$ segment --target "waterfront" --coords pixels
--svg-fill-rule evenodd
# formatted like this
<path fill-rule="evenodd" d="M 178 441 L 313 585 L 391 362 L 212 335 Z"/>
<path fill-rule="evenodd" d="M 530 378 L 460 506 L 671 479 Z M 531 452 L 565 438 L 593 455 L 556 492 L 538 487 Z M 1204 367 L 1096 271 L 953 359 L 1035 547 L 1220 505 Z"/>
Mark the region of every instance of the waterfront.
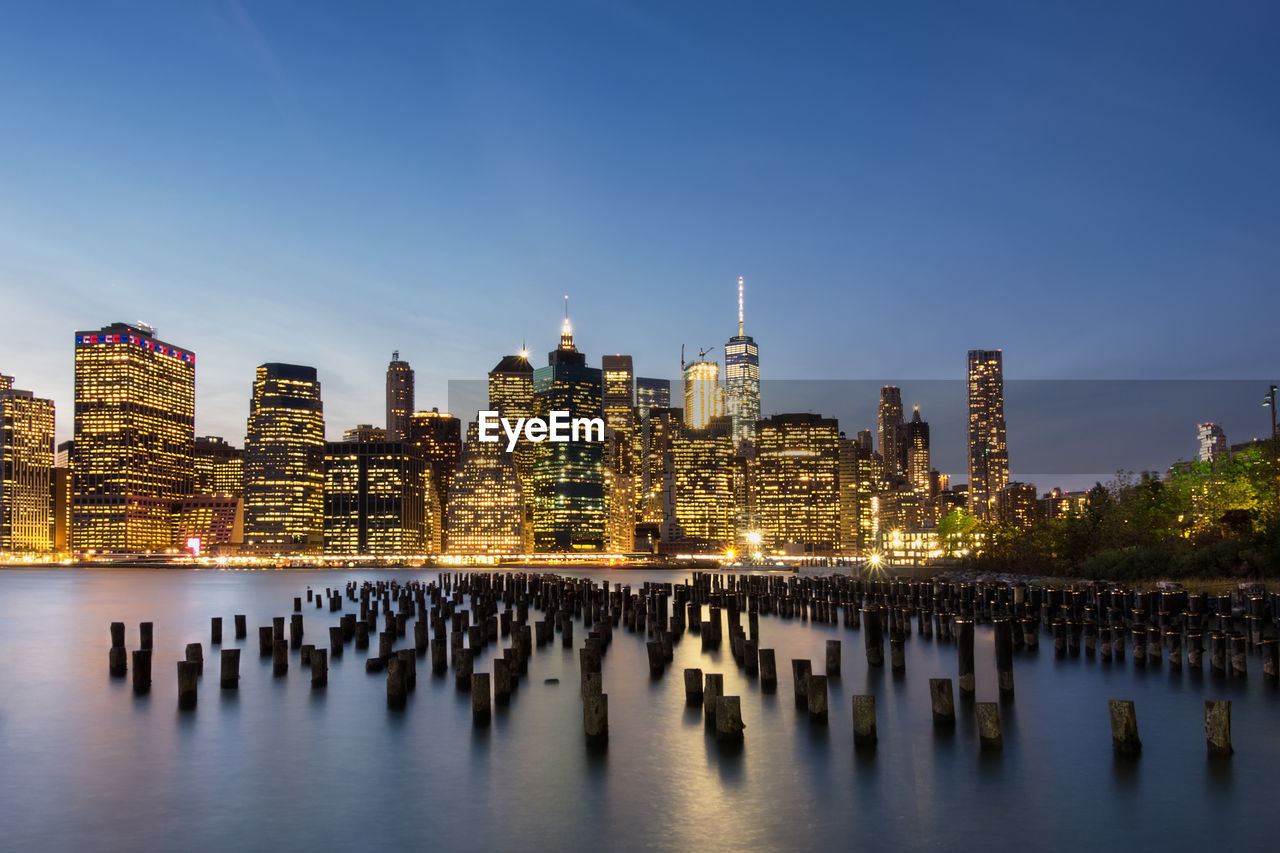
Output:
<path fill-rule="evenodd" d="M 418 684 L 403 712 L 386 708 L 384 674 L 365 674 L 363 652 L 332 659 L 328 688 L 314 692 L 294 651 L 287 678 L 273 678 L 270 658 L 257 657 L 255 628 L 292 611 L 292 597 L 355 580 L 434 580 L 436 571 L 193 571 L 52 569 L 0 571 L 6 614 L 0 625 L 0 788 L 6 848 L 213 849 L 231 844 L 248 849 L 392 846 L 510 849 L 604 845 L 610 849 L 729 849 L 834 846 L 1076 849 L 1091 843 L 1189 848 L 1229 840 L 1250 850 L 1269 846 L 1263 805 L 1280 793 L 1280 733 L 1275 724 L 1279 693 L 1263 683 L 1257 657 L 1245 682 L 1213 678 L 1204 670 L 1134 669 L 1131 661 L 1107 665 L 1082 657 L 1054 660 L 1051 644 L 1015 654 L 1016 699 L 1002 705 L 1004 750 L 980 754 L 971 705 L 960 700 L 955 732 L 935 734 L 930 717 L 928 678 L 956 676 L 956 647 L 913 635 L 906 644 L 906 676 L 866 667 L 859 630 L 761 616 L 762 645 L 777 650 L 778 692 L 767 695 L 735 665 L 727 644 L 704 654 L 696 637 L 684 637 L 663 679 L 651 681 L 642 639 L 619 627 L 603 664 L 604 690 L 611 697 L 608 751 L 594 755 L 583 744 L 576 643 L 538 648 L 509 707 L 497 706 L 489 729 L 472 729 L 469 697 L 419 663 Z M 680 670 L 687 665 L 725 674 L 725 693 L 741 695 L 746 731 L 742 750 L 723 750 L 705 730 L 700 708 L 686 709 Z M 830 682 L 830 724 L 817 728 L 792 704 L 789 660 L 810 657 L 819 672 L 827 639 L 844 640 L 844 673 Z M 128 680 L 107 677 L 108 624 L 124 621 L 129 648 L 138 648 L 138 622 L 155 622 L 154 682 L 149 696 L 134 697 Z M 1144 751 L 1136 763 L 1113 759 L 1105 702 L 1111 698 L 1135 699 Z M 1232 698 L 1236 755 L 1213 763 L 1205 757 L 1202 699 Z M 178 711 L 174 666 L 188 641 L 204 643 L 206 663 L 196 710 Z M 224 647 L 243 648 L 240 689 L 220 692 L 208 635 L 211 615 L 225 620 Z M 873 754 L 854 753 L 850 720 L 853 693 L 873 693 L 879 707 L 879 746 Z M 996 678 L 990 626 L 977 627 L 977 700 L 996 700 Z M 625 583 L 681 582 L 687 572 L 562 572 Z M 304 607 L 307 641 L 319 643 L 339 614 Z M 250 637 L 236 642 L 229 617 L 246 613 Z M 491 645 L 476 663 L 476 671 L 490 671 Z"/>

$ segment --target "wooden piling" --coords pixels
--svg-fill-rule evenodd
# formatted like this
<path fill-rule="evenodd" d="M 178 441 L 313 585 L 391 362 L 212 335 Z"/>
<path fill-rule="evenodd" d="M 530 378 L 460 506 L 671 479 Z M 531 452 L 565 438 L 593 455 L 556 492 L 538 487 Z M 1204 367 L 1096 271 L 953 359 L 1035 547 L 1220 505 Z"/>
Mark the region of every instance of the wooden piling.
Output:
<path fill-rule="evenodd" d="M 151 665 L 152 649 L 140 649 L 132 652 L 132 681 L 134 693 L 139 695 L 148 693 L 151 685 Z"/>
<path fill-rule="evenodd" d="M 227 649 L 223 648 L 221 652 L 220 677 L 220 688 L 225 689 L 238 689 L 239 676 L 240 648 Z"/>
<path fill-rule="evenodd" d="M 509 703 L 512 690 L 512 680 L 513 664 L 505 657 L 495 657 L 493 664 L 494 699 L 496 704 L 505 705 Z"/>
<path fill-rule="evenodd" d="M 976 689 L 974 663 L 974 622 L 970 619 L 957 619 L 955 632 L 958 654 L 959 691 L 962 698 L 972 698 Z"/>
<path fill-rule="evenodd" d="M 743 732 L 745 725 L 742 720 L 741 707 L 741 700 L 739 696 L 719 696 L 716 701 L 715 718 L 715 728 L 717 740 L 726 743 L 737 743 L 743 741 Z"/>
<path fill-rule="evenodd" d="M 1007 619 L 996 619 L 994 623 L 994 639 L 999 692 L 1002 698 L 1008 698 L 1014 695 L 1013 651 L 1012 644 L 1012 622 Z"/>
<path fill-rule="evenodd" d="M 883 627 L 881 623 L 879 610 L 865 607 L 862 611 L 864 626 L 864 641 L 866 658 L 869 666 L 879 667 L 883 665 L 884 660 L 883 637 Z"/>
<path fill-rule="evenodd" d="M 1205 731 L 1208 753 L 1210 757 L 1223 757 L 1230 756 L 1233 751 L 1231 740 L 1231 700 L 1206 700 L 1204 704 L 1205 708 Z"/>
<path fill-rule="evenodd" d="M 1247 678 L 1247 639 L 1243 634 L 1234 633 L 1229 637 L 1231 674 L 1236 678 Z"/>
<path fill-rule="evenodd" d="M 177 661 L 178 704 L 181 709 L 195 708 L 197 702 L 197 694 L 199 675 L 199 664 L 191 660 Z"/>
<path fill-rule="evenodd" d="M 222 641 L 222 617 L 211 617 L 211 632 L 210 637 L 211 641 L 211 645 L 220 645 Z"/>
<path fill-rule="evenodd" d="M 328 630 L 331 658 L 335 659 L 343 656 L 343 629 L 339 626 L 330 626 Z"/>
<path fill-rule="evenodd" d="M 312 652 L 310 665 L 311 673 L 311 684 L 312 688 L 321 688 L 326 686 L 328 678 L 328 653 L 326 649 L 320 648 L 315 648 Z"/>
<path fill-rule="evenodd" d="M 1003 742 L 1002 737 L 1000 716 L 998 703 L 992 702 L 982 702 L 974 704 L 978 727 L 981 750 L 994 751 L 1002 749 Z"/>
<path fill-rule="evenodd" d="M 146 650 L 151 650 L 153 647 L 153 623 L 149 621 L 140 623 L 140 648 Z"/>
<path fill-rule="evenodd" d="M 776 661 L 774 649 L 760 649 L 758 653 L 760 685 L 763 692 L 770 693 L 776 691 L 777 682 Z"/>
<path fill-rule="evenodd" d="M 471 677 L 473 673 L 474 653 L 471 648 L 455 648 L 454 653 L 455 686 L 461 690 L 469 690 L 471 685 Z"/>
<path fill-rule="evenodd" d="M 827 676 L 838 676 L 841 671 L 842 645 L 840 640 L 826 640 L 826 672 Z"/>
<path fill-rule="evenodd" d="M 473 725 L 477 727 L 484 727 L 489 725 L 491 718 L 491 709 L 490 674 L 486 672 L 472 673 L 470 689 Z"/>
<path fill-rule="evenodd" d="M 283 639 L 275 639 L 273 642 L 273 677 L 281 677 L 287 675 L 289 663 L 288 662 L 288 654 L 289 650 L 287 641 Z"/>
<path fill-rule="evenodd" d="M 594 746 L 600 746 L 608 742 L 608 695 L 603 693 L 594 693 L 583 698 L 583 721 L 584 735 L 588 744 Z"/>
<path fill-rule="evenodd" d="M 274 643 L 273 630 L 271 626 L 262 626 L 258 628 L 259 640 L 259 653 L 260 657 L 267 657 L 271 656 Z"/>
<path fill-rule="evenodd" d="M 1140 754 L 1142 746 L 1138 733 L 1135 703 L 1130 700 L 1109 700 L 1109 708 L 1114 754 L 1122 756 L 1135 756 Z"/>
<path fill-rule="evenodd" d="M 794 694 L 794 699 L 797 707 L 807 707 L 807 693 L 809 678 L 812 673 L 811 661 L 805 659 L 792 659 Z"/>
<path fill-rule="evenodd" d="M 235 633 L 235 639 L 245 639 L 247 636 L 247 620 L 245 615 L 238 614 L 233 617 Z"/>
<path fill-rule="evenodd" d="M 407 700 L 407 667 L 398 656 L 391 656 L 386 662 L 386 698 L 388 706 L 396 708 L 404 706 Z"/>
<path fill-rule="evenodd" d="M 686 668 L 683 670 L 687 705 L 694 705 L 701 704 L 703 697 L 703 671 L 699 668 Z"/>
<path fill-rule="evenodd" d="M 197 676 L 202 675 L 203 671 L 203 652 L 201 643 L 188 643 L 185 649 L 185 661 L 194 663 L 196 664 Z"/>
<path fill-rule="evenodd" d="M 896 675 L 900 675 L 905 672 L 905 639 L 902 633 L 895 631 L 890 633 L 890 649 L 891 671 Z"/>
<path fill-rule="evenodd" d="M 875 695 L 854 695 L 852 709 L 854 742 L 855 748 L 864 749 L 873 749 L 878 742 Z"/>
<path fill-rule="evenodd" d="M 824 675 L 816 675 L 810 674 L 806 691 L 807 706 L 810 722 L 824 724 L 828 721 L 828 677 Z"/>
<path fill-rule="evenodd" d="M 708 673 L 705 677 L 705 682 L 703 694 L 704 710 L 704 716 L 707 723 L 714 724 L 715 720 L 717 699 L 723 695 L 723 675 L 718 673 Z"/>

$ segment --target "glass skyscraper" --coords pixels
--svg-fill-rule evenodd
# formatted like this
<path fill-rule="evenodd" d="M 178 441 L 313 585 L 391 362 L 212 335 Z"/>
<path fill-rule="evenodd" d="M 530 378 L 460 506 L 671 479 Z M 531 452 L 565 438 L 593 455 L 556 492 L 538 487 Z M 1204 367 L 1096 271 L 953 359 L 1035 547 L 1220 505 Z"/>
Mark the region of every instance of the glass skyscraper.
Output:
<path fill-rule="evenodd" d="M 732 434 L 735 445 L 754 440 L 761 409 L 758 347 L 753 338 L 744 333 L 743 292 L 743 278 L 738 279 L 738 333 L 725 344 L 726 368 L 726 396 L 728 413 L 732 420 Z"/>
<path fill-rule="evenodd" d="M 1009 482 L 1010 473 L 1004 413 L 1002 351 L 971 350 L 968 354 L 967 388 L 968 408 L 967 444 L 969 481 L 968 500 L 970 513 L 982 519 L 994 518 L 994 509 L 999 493 Z"/>
<path fill-rule="evenodd" d="M 0 376 L 0 551 L 46 552 L 54 547 L 53 491 L 54 483 L 54 404 L 52 400 L 37 398 L 32 392 L 14 389 L 12 377 Z"/>

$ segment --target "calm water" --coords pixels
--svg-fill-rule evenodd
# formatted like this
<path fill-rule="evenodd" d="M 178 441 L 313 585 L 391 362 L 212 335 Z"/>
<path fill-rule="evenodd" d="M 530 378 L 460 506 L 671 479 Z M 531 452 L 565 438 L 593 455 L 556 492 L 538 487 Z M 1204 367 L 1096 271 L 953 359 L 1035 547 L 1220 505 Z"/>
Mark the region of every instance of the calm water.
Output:
<path fill-rule="evenodd" d="M 456 848 L 717 850 L 809 847 L 1077 849 L 1086 846 L 1185 849 L 1229 841 L 1235 849 L 1270 849 L 1280 777 L 1280 695 L 1262 684 L 1259 659 L 1251 657 L 1248 684 L 1216 681 L 1198 673 L 1055 659 L 1047 637 L 1038 655 L 1016 652 L 1016 701 L 1003 706 L 1004 751 L 980 755 L 971 708 L 959 700 L 956 732 L 938 736 L 931 727 L 927 678 L 956 675 L 955 647 L 911 637 L 905 678 L 865 667 L 860 631 L 761 617 L 762 646 L 776 648 L 780 688 L 767 696 L 735 666 L 728 647 L 703 655 L 697 636 L 685 637 L 665 678 L 651 682 L 643 640 L 619 627 L 604 662 L 604 687 L 610 698 L 610 741 L 605 755 L 591 755 L 583 745 L 576 648 L 535 648 L 528 678 L 487 730 L 472 730 L 468 698 L 419 659 L 417 688 L 403 712 L 386 709 L 384 674 L 365 674 L 363 651 L 332 660 L 328 689 L 315 691 L 293 651 L 288 678 L 273 679 L 270 660 L 258 658 L 256 627 L 290 611 L 293 596 L 353 579 L 434 579 L 435 572 L 0 570 L 0 849 L 188 849 Z M 704 728 L 701 709 L 685 709 L 681 668 L 724 672 L 726 693 L 742 695 L 746 745 L 724 753 Z M 810 657 L 821 672 L 826 639 L 844 639 L 844 675 L 830 682 L 830 725 L 816 728 L 793 706 L 790 658 Z M 109 622 L 125 621 L 129 649 L 138 647 L 138 622 L 156 623 L 152 693 L 135 699 L 130 680 L 108 677 Z M 1145 752 L 1135 764 L 1112 758 L 1106 699 L 1135 698 Z M 249 616 L 238 691 L 219 691 L 217 653 L 209 647 L 209 617 L 224 616 L 224 646 L 234 645 L 234 613 Z M 1225 763 L 1206 760 L 1202 727 L 1205 698 L 1233 698 L 1234 757 Z M 175 663 L 195 640 L 204 643 L 206 664 L 196 711 L 177 711 Z M 852 748 L 851 694 L 875 693 L 879 715 L 879 749 L 868 758 Z M 977 629 L 978 699 L 995 699 L 995 671 L 990 629 Z M 304 607 L 307 641 L 327 645 L 327 629 L 340 615 Z M 679 582 L 685 574 L 628 572 L 610 576 L 636 587 L 646 579 Z M 492 671 L 486 653 L 475 670 Z"/>

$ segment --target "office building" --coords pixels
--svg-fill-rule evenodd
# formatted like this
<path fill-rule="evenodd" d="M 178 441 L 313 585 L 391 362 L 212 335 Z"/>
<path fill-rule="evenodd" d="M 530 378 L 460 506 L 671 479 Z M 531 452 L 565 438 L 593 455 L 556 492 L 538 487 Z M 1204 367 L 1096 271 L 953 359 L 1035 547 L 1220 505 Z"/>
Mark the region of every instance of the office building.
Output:
<path fill-rule="evenodd" d="M 671 453 L 674 472 L 674 498 L 675 520 L 681 540 L 697 540 L 706 544 L 710 550 L 721 551 L 735 543 L 735 488 L 736 481 L 733 425 L 732 418 L 720 417 L 711 419 L 706 428 L 699 430 L 687 429 L 673 439 Z"/>
<path fill-rule="evenodd" d="M 399 351 L 394 351 L 386 375 L 386 418 L 385 433 L 387 441 L 403 441 L 407 439 L 409 418 L 415 410 L 415 374 L 408 362 L 400 360 Z"/>
<path fill-rule="evenodd" d="M 602 355 L 601 366 L 603 386 L 603 405 L 606 424 L 612 429 L 629 434 L 634 427 L 635 379 L 631 355 Z"/>
<path fill-rule="evenodd" d="M 685 364 L 682 369 L 684 394 L 684 407 L 685 425 L 691 429 L 703 429 L 709 424 L 711 419 L 724 414 L 723 390 L 719 383 L 719 362 L 705 360 L 705 352 L 701 352 L 697 361 Z"/>
<path fill-rule="evenodd" d="M 725 349 L 726 398 L 728 413 L 732 420 L 734 441 L 737 446 L 754 440 L 756 423 L 760 418 L 761 409 L 760 392 L 759 357 L 758 347 L 754 339 L 744 332 L 743 279 L 738 277 L 738 333 L 727 342 Z"/>
<path fill-rule="evenodd" d="M 472 422 L 469 426 L 460 464 L 447 501 L 448 529 L 446 552 L 453 555 L 517 555 L 525 552 L 525 499 L 514 461 L 501 442 L 479 442 L 477 423 Z"/>
<path fill-rule="evenodd" d="M 427 411 L 415 412 L 409 419 L 408 443 L 418 449 L 430 468 L 430 477 L 436 493 L 433 502 L 441 508 L 442 513 L 447 513 L 447 501 L 462 450 L 462 432 L 460 419 L 447 412 L 440 412 L 437 407 Z"/>
<path fill-rule="evenodd" d="M 896 386 L 885 386 L 881 390 L 877 422 L 880 454 L 884 464 L 886 477 L 890 482 L 906 478 L 905 435 L 903 416 L 903 408 L 900 389 Z"/>
<path fill-rule="evenodd" d="M 650 408 L 671 408 L 670 380 L 641 377 L 637 377 L 635 381 L 636 385 L 636 394 L 637 422 L 644 417 Z"/>
<path fill-rule="evenodd" d="M 906 460 L 906 476 L 910 488 L 923 497 L 929 497 L 934 493 L 931 472 L 929 423 L 922 421 L 918 406 L 913 409 L 913 418 L 905 425 L 904 440 L 904 448 Z"/>
<path fill-rule="evenodd" d="M 1009 482 L 1010 470 L 1007 446 L 1004 407 L 1002 351 L 971 350 L 968 354 L 967 387 L 968 412 L 967 445 L 969 484 L 968 489 L 969 512 L 981 519 L 993 519 L 997 495 Z"/>
<path fill-rule="evenodd" d="M 756 504 L 761 529 L 767 546 L 797 553 L 833 552 L 840 544 L 839 457 L 838 422 L 812 413 L 779 414 L 757 423 Z"/>
<path fill-rule="evenodd" d="M 233 553 L 244 542 L 244 505 L 241 497 L 225 494 L 201 494 L 189 496 L 174 504 L 172 521 L 175 545 L 196 556 Z"/>
<path fill-rule="evenodd" d="M 243 497 L 244 469 L 244 450 L 230 444 L 219 436 L 205 436 L 195 438 L 193 449 L 194 478 L 193 495 L 225 495 Z"/>
<path fill-rule="evenodd" d="M 1199 447 L 1197 461 L 1211 463 L 1228 455 L 1228 447 L 1225 434 L 1219 423 L 1208 422 L 1198 425 L 1197 432 Z"/>
<path fill-rule="evenodd" d="M 431 540 L 426 492 L 429 486 L 428 466 L 416 448 L 403 442 L 346 440 L 326 443 L 324 459 L 324 549 L 326 553 L 348 555 L 411 555 L 429 553 Z"/>
<path fill-rule="evenodd" d="M 55 491 L 54 405 L 53 400 L 38 398 L 31 392 L 14 388 L 13 377 L 0 376 L 0 551 L 19 552 L 47 552 L 53 550 L 56 533 L 55 510 Z"/>

